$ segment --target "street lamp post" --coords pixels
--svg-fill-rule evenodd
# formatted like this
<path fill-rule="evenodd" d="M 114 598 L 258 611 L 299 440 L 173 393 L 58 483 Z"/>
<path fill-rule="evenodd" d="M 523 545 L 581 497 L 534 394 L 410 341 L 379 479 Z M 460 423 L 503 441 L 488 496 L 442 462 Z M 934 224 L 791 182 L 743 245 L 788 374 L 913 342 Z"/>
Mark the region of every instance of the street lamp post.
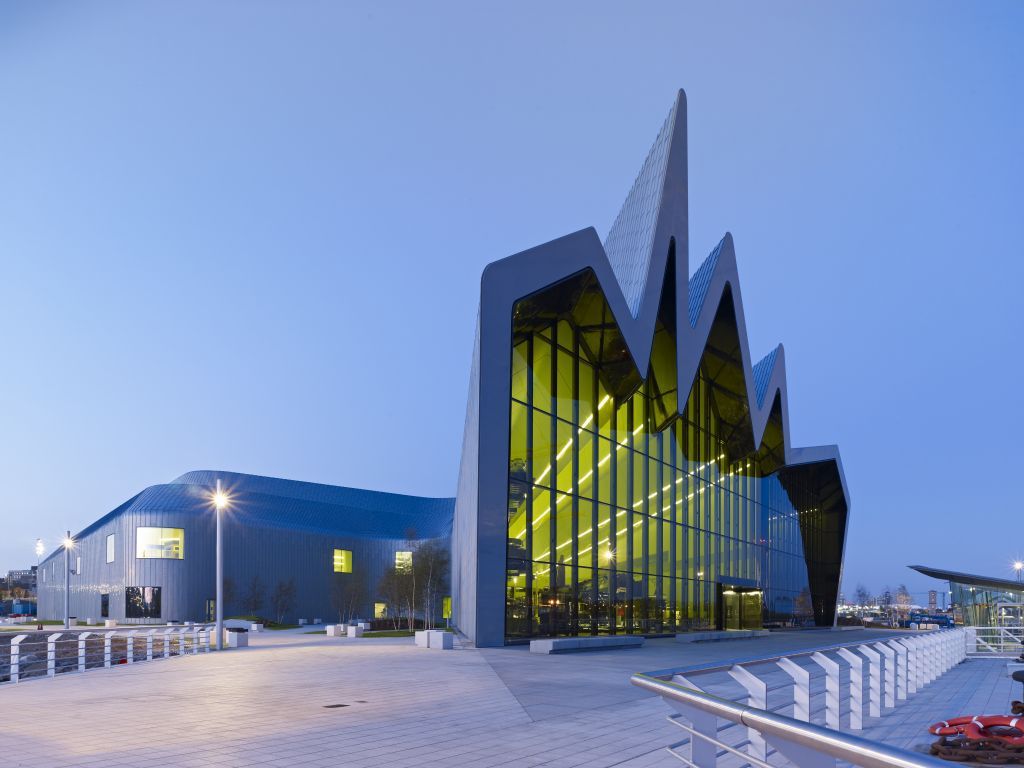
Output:
<path fill-rule="evenodd" d="M 35 575 L 36 612 L 37 627 L 40 631 L 43 627 L 39 611 L 40 593 L 39 587 L 41 563 L 41 557 L 44 552 L 44 545 L 41 538 L 37 538 L 35 546 L 35 552 L 37 556 L 37 569 Z"/>
<path fill-rule="evenodd" d="M 70 629 L 70 583 L 71 567 L 70 554 L 73 544 L 70 531 L 66 531 L 66 536 L 63 543 L 65 552 L 64 597 L 64 629 Z"/>
<path fill-rule="evenodd" d="M 222 491 L 220 478 L 218 479 L 213 500 L 216 512 L 216 563 L 215 630 L 216 634 L 215 643 L 216 650 L 222 650 L 223 646 L 223 548 L 222 525 L 222 513 L 228 502 L 228 498 Z"/>
<path fill-rule="evenodd" d="M 1022 582 L 1022 571 L 1024 571 L 1024 562 L 1019 560 L 1014 562 L 1013 567 L 1016 573 L 1018 583 Z"/>

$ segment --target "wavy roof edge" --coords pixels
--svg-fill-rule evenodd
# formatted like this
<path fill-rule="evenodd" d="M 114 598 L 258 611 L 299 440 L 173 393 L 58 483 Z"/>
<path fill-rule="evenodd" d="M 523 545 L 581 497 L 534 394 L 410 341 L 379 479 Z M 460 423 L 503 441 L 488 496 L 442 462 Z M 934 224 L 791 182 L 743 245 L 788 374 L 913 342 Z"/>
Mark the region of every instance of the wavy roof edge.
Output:
<path fill-rule="evenodd" d="M 164 507 L 168 495 L 179 494 L 183 499 L 181 512 L 193 512 L 197 504 L 186 502 L 186 497 L 199 498 L 195 489 L 212 489 L 219 478 L 226 490 L 259 502 L 264 513 L 253 518 L 252 525 L 260 527 L 280 527 L 367 538 L 398 538 L 415 523 L 426 529 L 417 538 L 442 538 L 450 535 L 455 502 L 455 497 L 429 497 L 363 489 L 235 472 L 211 470 L 191 470 L 166 483 L 148 486 L 125 501 L 74 535 L 76 541 L 97 531 L 127 511 L 159 502 Z M 265 507 L 274 498 L 285 500 L 294 511 L 298 505 L 308 517 L 327 518 L 319 522 L 296 517 L 275 519 L 266 514 Z M 364 516 L 380 514 L 391 516 L 390 525 L 363 526 L 361 531 L 344 524 L 345 513 Z M 44 563 L 63 551 L 63 547 L 57 547 L 43 559 Z M 404 526 L 402 531 L 392 530 L 396 523 Z M 332 521 L 330 515 L 336 515 L 341 519 Z"/>

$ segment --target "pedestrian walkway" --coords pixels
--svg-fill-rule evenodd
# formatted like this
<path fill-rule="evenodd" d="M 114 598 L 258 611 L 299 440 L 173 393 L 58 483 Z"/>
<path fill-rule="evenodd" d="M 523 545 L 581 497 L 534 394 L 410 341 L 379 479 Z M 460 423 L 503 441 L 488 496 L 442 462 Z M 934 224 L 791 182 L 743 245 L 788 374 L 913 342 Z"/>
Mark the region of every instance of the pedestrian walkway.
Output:
<path fill-rule="evenodd" d="M 296 631 L 250 635 L 250 648 L 173 659 L 163 663 L 71 674 L 0 687 L 0 740 L 4 744 L 5 764 L 55 768 L 70 766 L 195 766 L 345 766 L 349 768 L 414 765 L 418 768 L 465 766 L 628 768 L 665 768 L 679 765 L 663 748 L 679 738 L 679 730 L 667 722 L 664 702 L 628 684 L 631 673 L 815 648 L 831 643 L 878 639 L 878 632 L 849 632 L 773 633 L 770 637 L 714 643 L 678 644 L 669 639 L 651 640 L 641 649 L 540 656 L 522 647 L 436 651 L 417 648 L 409 638 L 330 638 Z"/>

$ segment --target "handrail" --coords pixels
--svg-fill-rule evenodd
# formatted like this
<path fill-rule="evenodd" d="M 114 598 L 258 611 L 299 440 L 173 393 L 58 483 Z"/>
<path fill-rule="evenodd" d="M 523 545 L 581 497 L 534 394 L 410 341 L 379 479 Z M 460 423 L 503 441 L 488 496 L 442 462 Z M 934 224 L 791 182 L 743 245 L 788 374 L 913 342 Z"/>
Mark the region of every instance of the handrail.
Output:
<path fill-rule="evenodd" d="M 755 729 L 770 739 L 774 737 L 865 768 L 928 768 L 945 764 L 940 760 L 825 728 L 812 723 L 799 721 L 761 709 L 744 705 L 647 674 L 634 674 L 631 678 L 632 684 L 668 699 L 729 721 Z"/>
<path fill-rule="evenodd" d="M 647 672 L 646 676 L 667 680 L 677 675 L 686 675 L 696 673 L 702 673 L 727 672 L 735 666 L 744 666 L 774 663 L 784 658 L 811 656 L 816 653 L 836 650 L 840 648 L 856 648 L 865 644 L 865 639 L 843 643 L 826 645 L 789 652 L 766 656 L 760 656 L 732 659 L 712 664 L 699 664 L 682 667 L 669 668 Z M 936 630 L 929 630 L 923 632 L 893 630 L 890 637 L 878 638 L 869 642 L 880 642 L 886 639 L 899 639 L 905 637 L 914 637 L 927 636 Z"/>

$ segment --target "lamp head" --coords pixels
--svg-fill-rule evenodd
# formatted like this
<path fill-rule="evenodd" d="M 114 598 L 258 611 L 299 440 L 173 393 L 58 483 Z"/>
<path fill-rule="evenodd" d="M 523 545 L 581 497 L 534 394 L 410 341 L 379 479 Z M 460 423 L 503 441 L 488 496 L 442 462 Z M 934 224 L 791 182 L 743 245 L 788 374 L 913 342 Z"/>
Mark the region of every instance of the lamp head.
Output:
<path fill-rule="evenodd" d="M 62 544 L 65 549 L 73 549 L 75 542 L 73 538 L 69 536 L 65 536 L 62 541 Z"/>
<path fill-rule="evenodd" d="M 1015 571 L 1021 571 L 1024 567 L 1024 562 L 1018 560 L 1013 563 L 1013 567 Z"/>

